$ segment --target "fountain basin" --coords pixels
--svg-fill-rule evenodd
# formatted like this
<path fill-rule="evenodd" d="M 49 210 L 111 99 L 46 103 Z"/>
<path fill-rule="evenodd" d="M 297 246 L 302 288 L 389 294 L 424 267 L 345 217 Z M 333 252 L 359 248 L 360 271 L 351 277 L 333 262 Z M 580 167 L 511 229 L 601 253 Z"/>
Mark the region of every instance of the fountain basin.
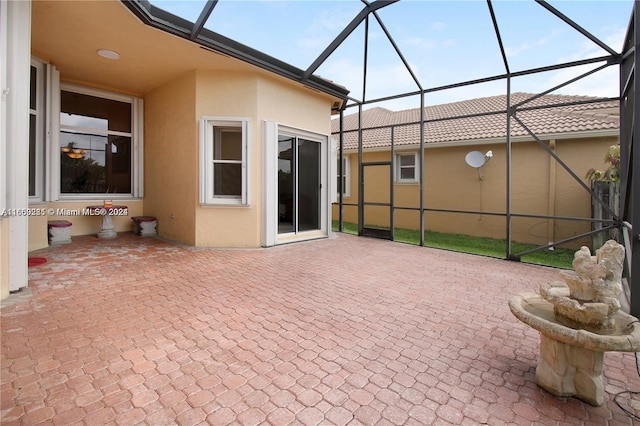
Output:
<path fill-rule="evenodd" d="M 574 328 L 585 329 L 592 331 L 611 330 L 615 328 L 615 322 L 614 315 L 619 309 L 620 303 L 612 303 L 609 304 L 600 302 L 586 301 L 571 297 L 571 292 L 570 288 L 566 283 L 560 282 L 553 282 L 540 285 L 540 296 L 554 306 L 554 311 L 557 319 L 563 324 Z"/>
<path fill-rule="evenodd" d="M 574 396 L 592 405 L 598 406 L 604 403 L 604 390 L 603 367 L 604 353 L 608 351 L 640 352 L 640 324 L 636 318 L 621 311 L 617 312 L 612 318 L 612 326 L 602 330 L 589 329 L 586 325 L 582 328 L 563 324 L 561 318 L 557 318 L 552 304 L 543 299 L 539 293 L 522 293 L 509 298 L 509 307 L 514 316 L 539 332 L 541 337 L 540 352 L 536 369 L 536 383 L 544 389 L 557 396 Z"/>
<path fill-rule="evenodd" d="M 614 324 L 613 328 L 599 331 L 587 328 L 579 329 L 564 324 L 555 317 L 553 305 L 545 300 L 538 293 L 530 292 L 512 296 L 509 300 L 509 306 L 511 311 L 516 318 L 540 332 L 546 335 L 564 343 L 580 346 L 590 350 L 601 351 L 640 352 L 640 324 L 636 318 L 619 310 L 614 317 Z"/>

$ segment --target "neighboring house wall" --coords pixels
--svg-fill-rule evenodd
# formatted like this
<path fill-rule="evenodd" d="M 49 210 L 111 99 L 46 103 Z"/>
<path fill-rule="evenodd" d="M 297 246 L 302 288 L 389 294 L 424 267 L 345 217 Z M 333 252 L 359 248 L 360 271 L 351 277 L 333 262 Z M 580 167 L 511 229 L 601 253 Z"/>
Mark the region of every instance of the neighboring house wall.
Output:
<path fill-rule="evenodd" d="M 425 230 L 505 239 L 506 235 L 506 221 L 504 216 L 494 216 L 487 213 L 506 213 L 506 148 L 504 143 L 493 144 L 435 147 L 425 148 L 424 173 L 424 191 L 425 209 L 466 210 L 485 213 L 463 214 L 448 212 L 425 212 Z M 512 145 L 511 213 L 587 218 L 591 218 L 591 196 L 569 173 L 535 142 L 517 142 Z M 618 143 L 617 137 L 544 140 L 581 180 L 589 168 L 605 168 L 603 158 L 609 146 Z M 539 244 L 541 245 L 568 238 L 590 231 L 591 224 L 585 221 L 533 218 L 512 218 L 511 241 Z M 365 175 L 365 201 L 389 202 L 388 168 L 377 167 L 380 173 Z M 419 208 L 419 182 L 411 183 L 394 183 L 395 206 Z M 474 150 L 485 152 L 492 149 L 493 157 L 481 170 L 483 180 L 479 179 L 477 171 L 465 164 L 465 154 Z M 394 214 L 395 228 L 419 229 L 419 212 L 397 209 Z M 365 207 L 365 224 L 384 226 L 389 224 L 389 209 L 385 207 Z M 345 203 L 358 204 L 358 165 L 356 152 L 348 152 L 351 172 L 350 198 L 344 198 Z M 363 162 L 390 160 L 390 152 L 364 152 Z M 357 207 L 344 206 L 344 221 L 357 223 Z M 574 248 L 591 243 L 589 239 L 584 238 L 569 245 Z M 333 204 L 333 219 L 338 220 L 338 206 Z"/>

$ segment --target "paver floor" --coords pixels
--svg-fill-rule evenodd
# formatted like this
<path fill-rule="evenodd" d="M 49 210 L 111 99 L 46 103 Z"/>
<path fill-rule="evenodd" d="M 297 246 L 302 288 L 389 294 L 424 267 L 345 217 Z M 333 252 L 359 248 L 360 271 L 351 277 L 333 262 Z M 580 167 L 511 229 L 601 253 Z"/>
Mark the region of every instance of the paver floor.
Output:
<path fill-rule="evenodd" d="M 539 334 L 513 318 L 506 303 L 510 294 L 537 289 L 541 282 L 558 279 L 558 270 L 347 235 L 266 249 L 195 249 L 123 233 L 113 240 L 74 236 L 72 244 L 31 253 L 48 259 L 46 264 L 29 269 L 31 295 L 1 308 L 1 425 L 55 424 L 113 425 L 284 424 L 315 425 L 541 424 L 630 425 L 634 422 L 613 401 L 614 393 L 640 389 L 634 354 L 608 353 L 605 357 L 606 403 L 594 408 L 575 399 L 554 397 L 537 387 L 534 380 Z"/>

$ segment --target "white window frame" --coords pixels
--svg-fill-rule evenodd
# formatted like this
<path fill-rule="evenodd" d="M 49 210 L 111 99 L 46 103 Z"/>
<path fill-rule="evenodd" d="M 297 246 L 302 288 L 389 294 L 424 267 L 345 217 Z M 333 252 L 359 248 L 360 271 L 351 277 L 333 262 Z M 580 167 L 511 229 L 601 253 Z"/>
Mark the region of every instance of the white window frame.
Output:
<path fill-rule="evenodd" d="M 36 58 L 31 57 L 31 66 L 36 68 L 36 101 L 35 109 L 30 108 L 30 116 L 35 116 L 36 123 L 35 128 L 35 195 L 29 195 L 29 204 L 43 203 L 44 199 L 44 180 L 45 168 L 44 163 L 46 143 L 45 141 L 46 103 L 46 88 L 45 84 L 46 72 L 46 63 Z"/>
<path fill-rule="evenodd" d="M 66 91 L 123 102 L 131 104 L 131 132 L 106 131 L 104 135 L 115 134 L 130 137 L 132 142 L 131 175 L 131 193 L 109 194 L 109 198 L 116 200 L 136 199 L 143 197 L 143 178 L 144 174 L 143 167 L 143 115 L 143 100 L 139 98 L 87 87 L 66 83 L 61 83 L 57 99 L 59 103 L 61 91 Z M 78 200 L 104 198 L 105 194 L 99 193 L 90 193 L 74 194 L 61 192 L 59 183 L 61 178 L 60 173 L 59 148 L 58 137 L 51 141 L 51 152 L 55 154 L 51 156 L 51 167 L 55 174 L 58 185 L 52 189 L 52 202 L 58 198 L 62 200 Z M 63 129 L 95 132 L 97 130 L 65 125 L 56 120 L 56 132 L 58 136 Z M 52 115 L 57 113 L 53 110 Z"/>
<path fill-rule="evenodd" d="M 200 205 L 205 206 L 250 206 L 249 166 L 248 157 L 250 136 L 249 138 L 250 119 L 245 117 L 227 117 L 203 116 L 200 121 Z M 214 165 L 222 162 L 214 160 L 214 141 L 221 128 L 236 127 L 240 129 L 242 133 L 242 189 L 240 197 L 230 196 L 217 196 L 214 192 L 215 185 L 214 180 Z M 227 163 L 230 161 L 223 161 Z"/>
<path fill-rule="evenodd" d="M 339 176 L 340 171 L 338 167 L 337 161 L 341 160 L 339 156 L 337 157 L 336 166 L 337 167 L 336 174 L 336 185 L 337 183 L 337 178 L 341 177 L 341 183 L 344 187 L 342 188 L 343 190 L 342 194 L 344 198 L 350 198 L 350 188 L 351 184 L 350 179 L 350 155 L 343 155 L 343 165 L 342 175 L 343 176 Z"/>
<path fill-rule="evenodd" d="M 266 247 L 293 242 L 326 237 L 331 234 L 331 228 L 332 194 L 336 194 L 334 168 L 337 163 L 335 159 L 335 152 L 331 147 L 332 143 L 329 135 L 319 133 L 277 123 L 273 121 L 263 120 L 263 190 L 262 194 L 263 204 L 263 226 L 262 245 Z M 278 200 L 278 143 L 279 135 L 284 135 L 307 139 L 321 144 L 321 162 L 320 166 L 321 174 L 321 206 L 320 229 L 295 233 L 278 234 L 279 205 Z"/>
<path fill-rule="evenodd" d="M 396 153 L 395 160 L 395 175 L 395 181 L 399 183 L 415 183 L 419 181 L 420 171 L 419 163 L 418 152 L 402 152 L 400 153 Z M 412 167 L 414 170 L 414 178 L 410 179 L 403 179 L 401 172 L 403 168 L 410 168 L 406 166 L 402 167 L 401 164 L 401 157 L 407 157 L 412 155 L 414 158 L 414 164 Z"/>

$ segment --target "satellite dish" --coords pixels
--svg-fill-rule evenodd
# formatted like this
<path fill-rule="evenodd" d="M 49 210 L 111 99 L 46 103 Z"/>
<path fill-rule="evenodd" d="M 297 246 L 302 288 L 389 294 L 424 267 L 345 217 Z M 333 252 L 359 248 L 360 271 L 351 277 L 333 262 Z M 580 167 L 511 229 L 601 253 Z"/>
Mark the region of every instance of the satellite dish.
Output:
<path fill-rule="evenodd" d="M 480 168 L 486 165 L 486 163 L 493 157 L 493 153 L 490 149 L 486 154 L 482 154 L 481 152 L 477 151 L 472 151 L 466 154 L 465 158 L 465 162 L 471 167 L 476 168 L 480 180 L 483 180 L 483 177 L 481 173 Z"/>
<path fill-rule="evenodd" d="M 467 153 L 465 157 L 465 161 L 470 167 L 479 168 L 485 165 L 485 155 L 482 153 L 478 151 L 472 151 L 468 153 Z"/>

